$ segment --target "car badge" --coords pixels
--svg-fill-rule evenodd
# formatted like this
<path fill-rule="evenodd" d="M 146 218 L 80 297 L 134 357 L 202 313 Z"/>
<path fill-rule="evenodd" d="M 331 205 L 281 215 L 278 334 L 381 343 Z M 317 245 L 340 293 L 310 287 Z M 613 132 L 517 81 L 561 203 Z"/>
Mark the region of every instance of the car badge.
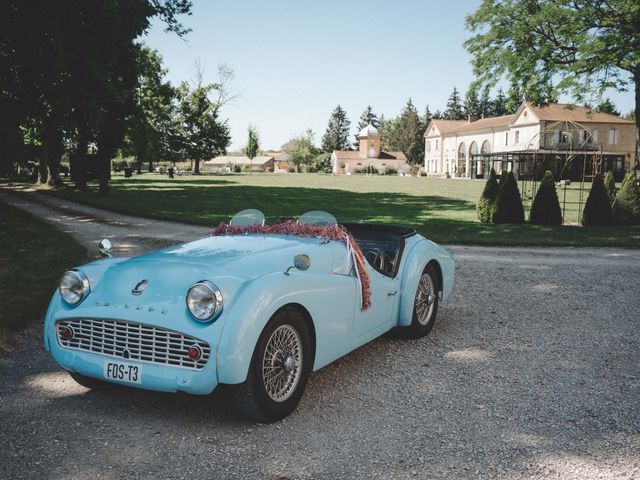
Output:
<path fill-rule="evenodd" d="M 137 283 L 136 285 L 131 292 L 134 295 L 141 295 L 145 289 L 149 282 L 145 279 Z"/>

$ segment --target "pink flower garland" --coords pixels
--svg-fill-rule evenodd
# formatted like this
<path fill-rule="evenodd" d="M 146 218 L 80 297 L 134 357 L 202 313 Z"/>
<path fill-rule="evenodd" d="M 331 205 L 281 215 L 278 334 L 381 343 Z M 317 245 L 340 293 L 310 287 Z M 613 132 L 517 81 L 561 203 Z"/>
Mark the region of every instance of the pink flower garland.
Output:
<path fill-rule="evenodd" d="M 359 246 L 353 237 L 343 225 L 335 225 L 323 226 L 300 224 L 290 220 L 272 225 L 251 225 L 243 226 L 229 225 L 222 223 L 215 228 L 209 235 L 214 236 L 257 234 L 290 235 L 307 238 L 323 238 L 331 240 L 347 242 L 348 246 L 353 253 L 356 268 L 356 272 L 361 285 L 362 301 L 362 311 L 367 310 L 371 304 L 371 300 L 370 279 L 365 266 L 366 262 L 363 254 Z"/>

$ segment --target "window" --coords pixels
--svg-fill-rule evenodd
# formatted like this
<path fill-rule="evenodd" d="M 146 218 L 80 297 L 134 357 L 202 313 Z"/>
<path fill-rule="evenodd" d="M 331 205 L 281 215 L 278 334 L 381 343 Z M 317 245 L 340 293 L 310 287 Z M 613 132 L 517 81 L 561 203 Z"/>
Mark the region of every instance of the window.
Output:
<path fill-rule="evenodd" d="M 505 132 L 505 145 L 508 145 L 509 132 Z"/>
<path fill-rule="evenodd" d="M 458 159 L 461 160 L 465 160 L 466 158 L 466 148 L 465 143 L 461 143 L 458 148 Z"/>
<path fill-rule="evenodd" d="M 592 140 L 595 145 L 598 141 L 598 129 L 593 129 L 592 134 Z"/>
<path fill-rule="evenodd" d="M 514 144 L 519 144 L 520 140 L 520 134 L 519 130 L 516 130 L 515 133 L 515 137 Z"/>
<path fill-rule="evenodd" d="M 426 150 L 428 153 L 431 149 L 431 142 L 432 141 L 428 140 L 426 142 Z"/>
<path fill-rule="evenodd" d="M 491 149 L 490 144 L 488 140 L 485 140 L 482 145 L 481 149 L 481 153 L 484 154 L 486 154 L 491 153 Z"/>
<path fill-rule="evenodd" d="M 609 131 L 608 141 L 609 145 L 616 145 L 617 141 L 617 133 L 615 128 L 610 128 Z"/>
<path fill-rule="evenodd" d="M 435 150 L 437 151 L 439 146 L 438 144 L 439 142 L 437 138 L 435 141 Z"/>

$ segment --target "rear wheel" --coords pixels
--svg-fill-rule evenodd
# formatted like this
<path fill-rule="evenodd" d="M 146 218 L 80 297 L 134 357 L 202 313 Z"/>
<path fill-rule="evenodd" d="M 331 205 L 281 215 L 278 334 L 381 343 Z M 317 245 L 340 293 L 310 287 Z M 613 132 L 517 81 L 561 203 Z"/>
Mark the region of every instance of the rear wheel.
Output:
<path fill-rule="evenodd" d="M 254 350 L 246 381 L 233 389 L 235 401 L 241 414 L 254 420 L 262 422 L 271 422 L 284 418 L 295 410 L 302 396 L 312 366 L 310 334 L 306 323 L 300 312 L 294 308 L 286 307 L 276 312 L 263 331 Z"/>
<path fill-rule="evenodd" d="M 439 291 L 438 278 L 433 265 L 429 264 L 424 270 L 419 281 L 414 300 L 413 316 L 411 325 L 402 329 L 402 333 L 411 338 L 418 338 L 426 335 L 431 331 L 436 319 L 438 307 L 438 297 Z"/>
<path fill-rule="evenodd" d="M 86 388 L 94 390 L 105 390 L 117 388 L 116 384 L 111 383 L 94 378 L 86 376 L 76 372 L 69 372 L 70 375 L 77 383 Z"/>

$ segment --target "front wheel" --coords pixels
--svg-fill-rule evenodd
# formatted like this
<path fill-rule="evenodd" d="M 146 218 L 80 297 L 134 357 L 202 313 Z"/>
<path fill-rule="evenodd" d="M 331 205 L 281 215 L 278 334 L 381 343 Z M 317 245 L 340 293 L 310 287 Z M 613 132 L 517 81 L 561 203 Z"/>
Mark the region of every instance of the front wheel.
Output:
<path fill-rule="evenodd" d="M 434 268 L 431 264 L 426 266 L 420 278 L 414 300 L 413 316 L 411 325 L 402 329 L 402 333 L 411 338 L 417 338 L 425 336 L 431 331 L 436 319 L 438 307 L 438 297 L 439 291 L 438 278 Z"/>
<path fill-rule="evenodd" d="M 295 410 L 302 396 L 312 366 L 310 334 L 306 323 L 300 312 L 294 308 L 286 307 L 276 312 L 263 331 L 255 347 L 246 381 L 233 389 L 235 401 L 241 414 L 259 422 L 271 422 L 284 418 Z"/>

